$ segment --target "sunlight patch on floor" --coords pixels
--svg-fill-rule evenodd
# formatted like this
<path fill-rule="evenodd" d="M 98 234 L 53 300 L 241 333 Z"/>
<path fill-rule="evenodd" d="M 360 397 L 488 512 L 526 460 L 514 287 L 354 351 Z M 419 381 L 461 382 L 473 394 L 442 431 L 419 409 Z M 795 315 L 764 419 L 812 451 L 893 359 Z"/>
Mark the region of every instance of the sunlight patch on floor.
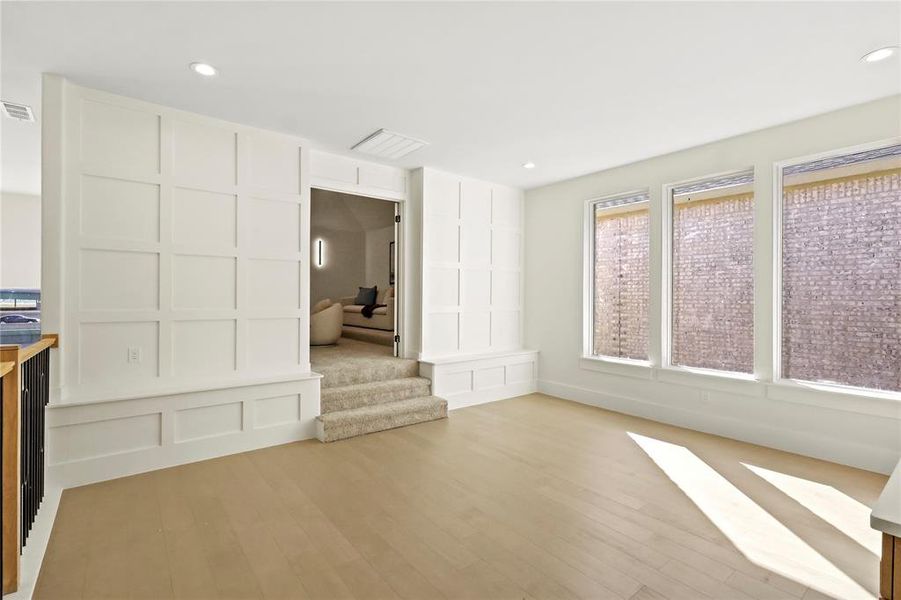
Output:
<path fill-rule="evenodd" d="M 628 434 L 657 465 L 697 506 L 749 560 L 761 567 L 829 595 L 846 600 L 871 599 L 875 596 L 868 592 L 747 496 L 721 475 L 685 447 L 629 432 Z"/>
<path fill-rule="evenodd" d="M 877 557 L 881 556 L 881 533 L 869 527 L 870 508 L 855 499 L 828 485 L 748 464 L 741 464 L 799 503 L 821 519 L 869 551 Z"/>

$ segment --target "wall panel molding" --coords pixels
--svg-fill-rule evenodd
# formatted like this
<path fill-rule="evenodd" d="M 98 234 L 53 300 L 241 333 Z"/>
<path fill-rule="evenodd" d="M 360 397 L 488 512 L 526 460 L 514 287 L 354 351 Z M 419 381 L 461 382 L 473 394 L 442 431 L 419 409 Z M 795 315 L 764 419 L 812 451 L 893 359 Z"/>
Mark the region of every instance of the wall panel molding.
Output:
<path fill-rule="evenodd" d="M 404 200 L 408 199 L 409 183 L 409 172 L 402 168 L 370 162 L 316 150 L 311 153 L 310 166 L 312 179 L 311 184 L 315 188 L 378 198 L 397 200 Z"/>
<path fill-rule="evenodd" d="M 315 418 L 319 413 L 319 376 L 309 376 L 299 380 L 185 393 L 141 397 L 125 400 L 75 405 L 50 405 L 47 416 L 48 440 L 47 462 L 48 479 L 53 485 L 67 488 L 278 444 L 313 438 L 315 433 Z"/>
<path fill-rule="evenodd" d="M 538 352 L 525 350 L 489 355 L 429 360 L 421 361 L 420 373 L 432 380 L 432 393 L 447 400 L 451 410 L 531 393 L 537 391 L 538 361 Z"/>
<path fill-rule="evenodd" d="M 308 373 L 309 148 L 303 139 L 243 126 L 74 85 L 56 76 L 48 76 L 44 86 L 54 94 L 47 109 L 59 111 L 61 126 L 47 130 L 43 142 L 63 155 L 60 172 L 46 171 L 47 187 L 60 180 L 60 194 L 48 194 L 48 209 L 62 213 L 62 289 L 48 295 L 43 306 L 52 323 L 58 320 L 68 335 L 61 337 L 61 387 L 55 399 L 84 401 L 94 393 L 108 399 L 110 387 L 121 391 L 123 396 L 186 384 L 218 373 L 245 379 Z M 152 327 L 156 339 L 147 338 L 147 327 Z M 273 319 L 285 327 L 285 332 L 272 326 Z M 212 326 L 213 321 L 228 322 L 224 327 Z"/>
<path fill-rule="evenodd" d="M 520 190 L 425 168 L 422 172 L 422 228 L 423 234 L 422 267 L 422 359 L 429 360 L 450 356 L 508 351 L 522 348 L 523 194 Z"/>

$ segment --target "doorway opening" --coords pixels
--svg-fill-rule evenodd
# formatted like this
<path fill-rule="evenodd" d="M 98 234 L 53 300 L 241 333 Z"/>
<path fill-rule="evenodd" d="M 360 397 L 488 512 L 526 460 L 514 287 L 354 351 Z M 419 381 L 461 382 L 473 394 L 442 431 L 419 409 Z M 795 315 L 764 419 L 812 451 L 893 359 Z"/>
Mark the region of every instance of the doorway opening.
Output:
<path fill-rule="evenodd" d="M 418 359 L 401 358 L 404 269 L 401 228 L 403 203 L 325 190 L 312 189 L 310 226 L 312 250 L 310 289 L 312 308 L 310 336 L 312 369 L 320 375 L 320 414 L 317 418 L 317 438 L 326 442 L 447 417 L 447 401 L 431 395 L 431 380 L 420 375 Z"/>
<path fill-rule="evenodd" d="M 369 348 L 374 354 L 398 356 L 400 336 L 400 275 L 398 266 L 400 204 L 393 201 L 314 188 L 311 193 L 310 231 L 311 235 L 310 299 L 312 308 L 311 325 L 311 346 L 354 346 L 357 351 Z M 365 344 L 351 344 L 348 340 Z"/>

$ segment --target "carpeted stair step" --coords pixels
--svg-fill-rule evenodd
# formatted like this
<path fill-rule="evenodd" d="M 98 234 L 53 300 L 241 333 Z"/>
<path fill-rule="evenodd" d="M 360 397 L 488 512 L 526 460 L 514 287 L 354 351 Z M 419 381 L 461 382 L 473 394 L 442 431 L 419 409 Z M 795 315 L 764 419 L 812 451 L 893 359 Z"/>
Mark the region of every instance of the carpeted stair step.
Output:
<path fill-rule="evenodd" d="M 447 401 L 434 396 L 426 396 L 338 411 L 320 415 L 317 419 L 317 436 L 320 441 L 329 442 L 394 428 L 443 418 L 447 417 Z"/>
<path fill-rule="evenodd" d="M 393 347 L 394 341 L 394 332 L 347 325 L 343 325 L 342 330 L 342 337 L 385 346 Z"/>
<path fill-rule="evenodd" d="M 401 359 L 390 357 L 388 359 L 366 360 L 349 359 L 342 364 L 317 366 L 317 372 L 322 373 L 321 388 L 327 388 L 340 387 L 373 382 L 414 377 L 419 375 L 419 362 L 412 359 Z"/>
<path fill-rule="evenodd" d="M 321 389 L 320 405 L 322 414 L 374 405 L 387 403 L 410 398 L 424 397 L 430 395 L 430 380 L 422 377 L 407 377 L 403 378 Z"/>

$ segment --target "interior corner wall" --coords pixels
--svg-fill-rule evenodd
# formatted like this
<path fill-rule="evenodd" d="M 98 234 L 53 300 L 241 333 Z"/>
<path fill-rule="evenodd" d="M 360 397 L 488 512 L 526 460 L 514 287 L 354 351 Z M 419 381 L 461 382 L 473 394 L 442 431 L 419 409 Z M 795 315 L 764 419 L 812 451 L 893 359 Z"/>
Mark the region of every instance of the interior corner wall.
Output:
<path fill-rule="evenodd" d="M 36 195 L 0 192 L 0 288 L 23 288 L 36 289 L 40 288 L 41 255 L 41 197 Z"/>
<path fill-rule="evenodd" d="M 306 141 L 294 137 L 243 126 L 78 86 L 54 75 L 44 75 L 43 114 L 44 288 L 48 290 L 44 303 L 46 331 L 60 333 L 60 346 L 53 361 L 61 365 L 48 413 L 48 467 L 52 478 L 64 485 L 72 485 L 312 436 L 319 409 L 319 383 L 309 366 L 309 161 Z"/>
<path fill-rule="evenodd" d="M 889 473 L 901 455 L 901 406 L 895 401 L 872 398 L 867 410 L 859 410 L 859 398 L 809 390 L 798 396 L 772 383 L 774 294 L 772 201 L 774 192 L 774 163 L 901 136 L 901 96 L 892 97 L 580 177 L 528 191 L 525 204 L 526 257 L 525 262 L 526 344 L 540 349 L 539 389 L 550 394 L 635 415 L 880 472 Z M 586 200 L 633 190 L 649 188 L 651 216 L 650 281 L 651 298 L 649 316 L 652 362 L 658 363 L 662 332 L 663 185 L 714 174 L 742 170 L 751 166 L 755 169 L 754 294 L 755 368 L 759 382 L 723 383 L 720 378 L 690 374 L 674 374 L 658 368 L 642 370 L 619 369 L 582 360 L 583 328 L 583 218 Z"/>

